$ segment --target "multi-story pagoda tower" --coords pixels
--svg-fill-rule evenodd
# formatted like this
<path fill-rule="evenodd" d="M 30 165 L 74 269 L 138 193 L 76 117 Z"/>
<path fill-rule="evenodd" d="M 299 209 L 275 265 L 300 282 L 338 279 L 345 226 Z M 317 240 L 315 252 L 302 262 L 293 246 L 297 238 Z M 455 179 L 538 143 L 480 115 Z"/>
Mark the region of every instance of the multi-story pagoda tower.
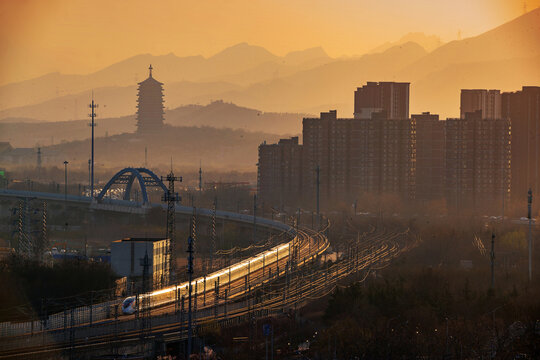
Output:
<path fill-rule="evenodd" d="M 162 129 L 164 122 L 163 89 L 163 84 L 152 77 L 152 67 L 150 64 L 149 69 L 149 77 L 145 80 L 139 83 L 138 91 L 137 120 L 138 133 L 142 134 L 155 133 Z"/>

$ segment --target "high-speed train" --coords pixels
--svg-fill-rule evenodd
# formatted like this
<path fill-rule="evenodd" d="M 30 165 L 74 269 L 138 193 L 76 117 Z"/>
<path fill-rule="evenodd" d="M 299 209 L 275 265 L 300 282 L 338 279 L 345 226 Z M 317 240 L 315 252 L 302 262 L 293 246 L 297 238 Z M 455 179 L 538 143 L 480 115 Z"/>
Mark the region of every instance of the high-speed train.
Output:
<path fill-rule="evenodd" d="M 276 246 L 255 256 L 235 264 L 227 268 L 221 269 L 209 274 L 205 277 L 200 277 L 192 281 L 192 295 L 202 294 L 205 290 L 209 292 L 213 291 L 216 283 L 221 287 L 227 284 L 243 278 L 249 274 L 265 268 L 275 267 L 280 261 L 289 257 L 289 253 L 294 254 L 293 250 L 294 246 L 308 250 L 306 245 L 312 238 L 303 231 L 299 231 L 292 241 Z M 188 295 L 188 281 L 184 283 L 157 290 L 147 294 L 140 294 L 138 298 L 131 296 L 125 299 L 122 305 L 122 314 L 132 314 L 138 310 L 137 299 L 140 305 L 143 303 L 142 299 L 147 300 L 150 307 L 155 307 L 175 302 L 179 297 Z M 327 248 L 329 244 L 326 238 L 321 242 L 317 242 L 318 246 L 311 247 L 312 254 L 322 254 Z M 286 271 L 282 267 L 280 273 Z M 151 299 L 143 299 L 148 296 Z"/>
<path fill-rule="evenodd" d="M 204 284 L 206 281 L 206 291 L 213 291 L 216 281 L 221 286 L 242 278 L 249 273 L 259 270 L 266 266 L 269 266 L 289 256 L 289 249 L 296 239 L 288 243 L 279 245 L 258 255 L 240 262 L 224 269 L 219 270 L 210 274 L 205 277 L 200 277 L 192 281 L 192 295 L 201 294 L 204 290 Z M 175 302 L 177 296 L 187 295 L 188 291 L 188 282 L 180 284 L 151 292 L 153 293 L 139 295 L 139 303 L 142 303 L 141 298 L 149 295 L 150 299 L 149 303 L 151 307 L 155 307 Z M 138 311 L 137 299 L 134 295 L 125 299 L 122 304 L 122 313 L 128 315 L 132 314 Z"/>
<path fill-rule="evenodd" d="M 136 311 L 136 297 L 132 296 L 125 299 L 122 304 L 122 313 L 125 314 L 129 315 L 135 313 Z"/>

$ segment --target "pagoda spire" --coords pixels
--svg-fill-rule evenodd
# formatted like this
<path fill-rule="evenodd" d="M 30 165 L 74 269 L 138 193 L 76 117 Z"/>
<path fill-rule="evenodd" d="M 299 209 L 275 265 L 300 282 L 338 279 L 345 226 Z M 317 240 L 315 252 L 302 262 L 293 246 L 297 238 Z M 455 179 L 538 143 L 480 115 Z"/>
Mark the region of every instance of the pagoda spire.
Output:
<path fill-rule="evenodd" d="M 149 72 L 149 77 L 138 84 L 137 115 L 137 131 L 143 133 L 149 133 L 154 132 L 162 128 L 164 119 L 163 94 L 163 84 L 152 77 L 152 72 L 153 68 L 151 63 L 148 68 Z"/>

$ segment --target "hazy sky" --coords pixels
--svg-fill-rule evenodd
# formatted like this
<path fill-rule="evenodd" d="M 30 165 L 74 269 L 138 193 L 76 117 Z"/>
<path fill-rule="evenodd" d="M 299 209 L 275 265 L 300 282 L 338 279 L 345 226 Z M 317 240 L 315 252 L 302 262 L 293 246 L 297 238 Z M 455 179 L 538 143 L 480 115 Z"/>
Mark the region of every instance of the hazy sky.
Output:
<path fill-rule="evenodd" d="M 524 1 L 518 0 L 202 0 L 196 1 L 164 0 L 0 0 L 0 84 L 27 79 L 54 71 L 65 73 L 87 73 L 140 53 L 162 54 L 173 53 L 180 56 L 200 54 L 210 56 L 226 47 L 242 42 L 263 46 L 278 56 L 290 51 L 321 45 L 331 56 L 359 55 L 387 41 L 397 40 L 406 33 L 419 31 L 440 36 L 443 41 L 454 40 L 460 30 L 463 37 L 474 36 L 523 14 Z M 540 0 L 525 0 L 528 11 L 540 5 Z"/>

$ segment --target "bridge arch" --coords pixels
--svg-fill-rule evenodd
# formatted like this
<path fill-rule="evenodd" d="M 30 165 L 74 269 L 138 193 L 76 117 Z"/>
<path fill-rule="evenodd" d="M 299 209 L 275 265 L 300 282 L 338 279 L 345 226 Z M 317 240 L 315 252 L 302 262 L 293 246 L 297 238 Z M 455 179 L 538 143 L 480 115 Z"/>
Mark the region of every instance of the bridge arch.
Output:
<path fill-rule="evenodd" d="M 141 189 L 143 200 L 143 204 L 148 204 L 149 200 L 147 191 L 147 187 L 160 187 L 166 194 L 168 189 L 157 175 L 150 170 L 145 168 L 135 168 L 129 167 L 121 170 L 112 177 L 102 190 L 97 197 L 98 202 L 102 200 L 113 185 L 125 184 L 126 185 L 123 198 L 126 200 L 130 200 L 131 191 L 133 183 L 136 179 L 138 181 Z"/>

